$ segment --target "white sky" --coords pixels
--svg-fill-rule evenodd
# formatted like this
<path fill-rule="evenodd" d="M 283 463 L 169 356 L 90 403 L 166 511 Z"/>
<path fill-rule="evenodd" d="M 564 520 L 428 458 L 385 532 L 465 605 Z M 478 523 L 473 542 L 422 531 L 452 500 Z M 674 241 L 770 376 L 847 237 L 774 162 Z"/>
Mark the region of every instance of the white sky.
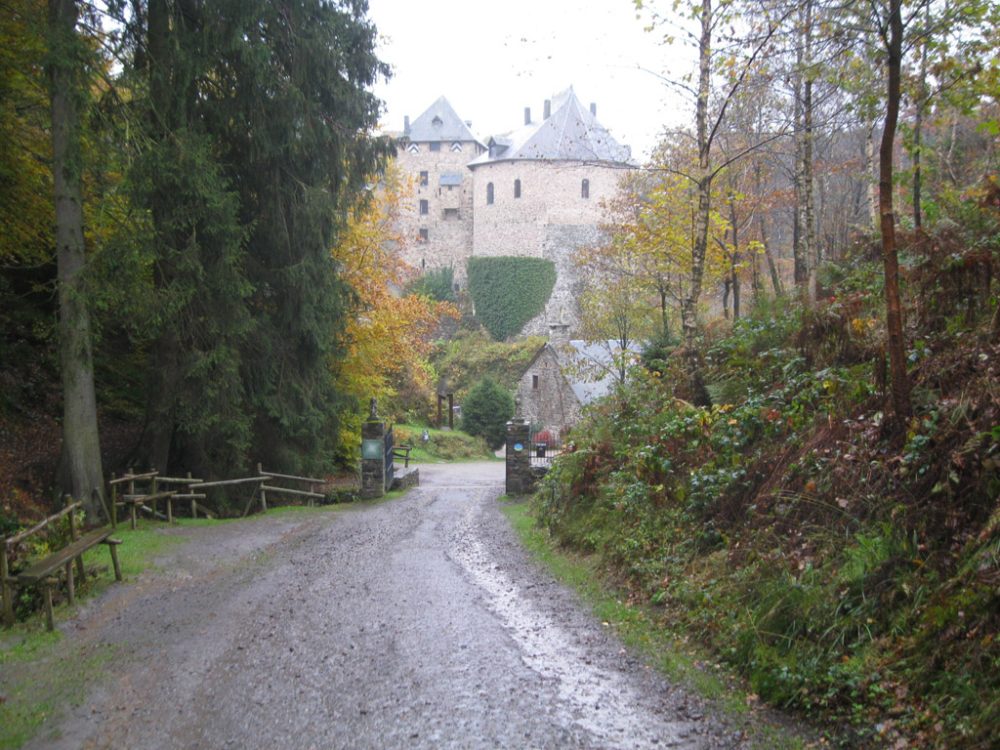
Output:
<path fill-rule="evenodd" d="M 596 101 L 598 118 L 619 142 L 631 146 L 635 158 L 646 157 L 666 124 L 679 124 L 684 106 L 650 70 L 677 78 L 688 72 L 689 63 L 657 41 L 658 35 L 644 31 L 644 21 L 637 19 L 632 0 L 502 0 L 488 3 L 480 0 L 369 0 L 369 15 L 380 32 L 380 57 L 394 69 L 393 79 L 375 88 L 386 105 L 382 126 L 388 130 L 402 131 L 404 115 L 414 119 L 443 94 L 463 119 L 473 121 L 473 131 L 482 139 L 523 125 L 523 109 L 530 106 L 533 120 L 540 119 L 544 100 L 571 85 L 584 105 Z"/>

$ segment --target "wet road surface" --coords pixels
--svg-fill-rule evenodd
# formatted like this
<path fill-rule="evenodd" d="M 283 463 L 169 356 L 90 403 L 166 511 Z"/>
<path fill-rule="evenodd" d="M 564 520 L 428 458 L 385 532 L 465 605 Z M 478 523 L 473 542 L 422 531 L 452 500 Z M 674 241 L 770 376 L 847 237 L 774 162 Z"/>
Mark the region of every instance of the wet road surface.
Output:
<path fill-rule="evenodd" d="M 689 697 L 633 658 L 579 602 L 527 557 L 499 509 L 504 467 L 500 462 L 420 467 L 421 485 L 401 499 L 328 513 L 270 515 L 241 523 L 182 530 L 191 540 L 171 549 L 155 570 L 123 586 L 113 586 L 63 627 L 69 637 L 116 645 L 123 657 L 86 699 L 27 746 L 39 748 L 708 748 L 741 746 L 737 737 Z"/>

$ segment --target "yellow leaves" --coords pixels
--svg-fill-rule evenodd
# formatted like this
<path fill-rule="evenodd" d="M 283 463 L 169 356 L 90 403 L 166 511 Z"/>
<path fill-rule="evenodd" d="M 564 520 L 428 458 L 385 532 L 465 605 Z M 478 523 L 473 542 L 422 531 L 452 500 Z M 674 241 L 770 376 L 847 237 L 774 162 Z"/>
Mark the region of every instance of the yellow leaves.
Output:
<path fill-rule="evenodd" d="M 389 170 L 377 190 L 356 208 L 338 245 L 331 252 L 341 268 L 341 275 L 355 291 L 356 299 L 354 313 L 346 328 L 344 342 L 346 353 L 335 374 L 340 390 L 364 402 L 373 396 L 381 399 L 393 395 L 399 382 L 407 378 L 422 388 L 429 387 L 431 375 L 425 360 L 431 345 L 431 337 L 442 316 L 458 317 L 458 311 L 453 305 L 403 293 L 402 289 L 415 275 L 415 271 L 402 261 L 396 248 L 404 247 L 407 240 L 397 229 L 401 201 L 408 188 L 395 170 Z"/>

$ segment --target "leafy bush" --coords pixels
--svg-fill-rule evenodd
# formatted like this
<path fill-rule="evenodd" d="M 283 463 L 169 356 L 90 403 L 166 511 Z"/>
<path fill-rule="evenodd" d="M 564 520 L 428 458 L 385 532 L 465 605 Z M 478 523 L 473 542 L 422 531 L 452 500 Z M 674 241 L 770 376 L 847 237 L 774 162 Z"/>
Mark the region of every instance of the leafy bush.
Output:
<path fill-rule="evenodd" d="M 454 273 L 451 267 L 436 268 L 426 272 L 409 284 L 406 290 L 409 293 L 424 296 L 440 302 L 456 302 L 457 298 L 454 289 Z"/>
<path fill-rule="evenodd" d="M 519 332 L 525 324 L 542 311 L 550 296 L 556 280 L 555 263 L 546 259 L 502 256 L 498 257 L 471 257 L 468 262 L 469 290 L 473 300 L 477 317 L 497 341 L 501 341 Z"/>
<path fill-rule="evenodd" d="M 506 423 L 514 413 L 514 403 L 512 395 L 491 378 L 487 377 L 480 381 L 470 392 L 462 406 L 463 417 L 462 422 L 464 431 L 473 436 L 482 436 L 493 451 L 503 445 L 506 435 Z"/>

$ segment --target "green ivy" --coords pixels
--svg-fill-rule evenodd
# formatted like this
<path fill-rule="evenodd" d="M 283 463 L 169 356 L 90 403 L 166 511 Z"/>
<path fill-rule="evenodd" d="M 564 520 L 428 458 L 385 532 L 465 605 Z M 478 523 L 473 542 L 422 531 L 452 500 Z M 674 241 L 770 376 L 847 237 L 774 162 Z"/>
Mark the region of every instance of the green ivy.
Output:
<path fill-rule="evenodd" d="M 536 258 L 502 256 L 498 257 L 471 257 L 468 262 L 469 290 L 474 303 L 477 318 L 498 342 L 520 332 L 524 325 L 542 311 L 550 296 L 556 280 L 555 266 L 552 261 Z"/>

